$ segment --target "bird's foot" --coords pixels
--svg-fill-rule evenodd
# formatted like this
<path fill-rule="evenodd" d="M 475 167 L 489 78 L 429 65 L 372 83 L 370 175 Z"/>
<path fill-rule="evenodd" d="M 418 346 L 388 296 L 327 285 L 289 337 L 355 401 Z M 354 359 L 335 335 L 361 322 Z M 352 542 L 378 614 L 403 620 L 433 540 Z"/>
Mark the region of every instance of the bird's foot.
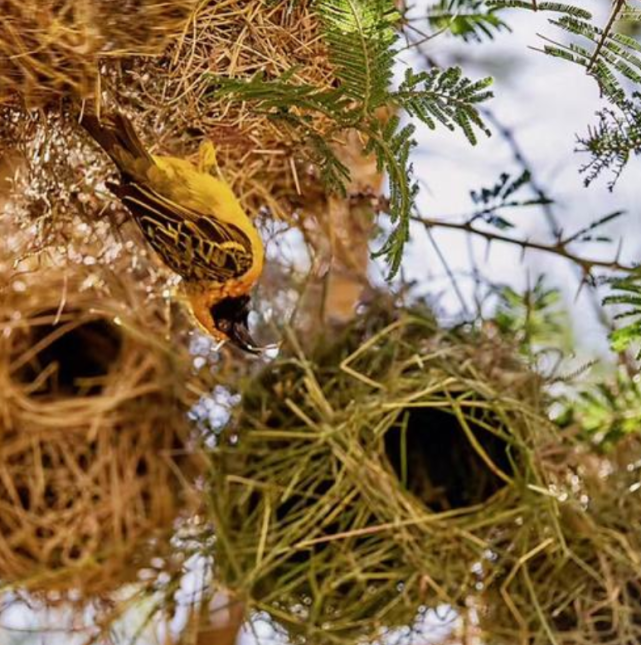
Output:
<path fill-rule="evenodd" d="M 199 150 L 199 158 L 198 167 L 199 171 L 211 174 L 216 174 L 221 177 L 220 167 L 218 165 L 216 148 L 212 141 L 206 138 L 201 144 Z"/>

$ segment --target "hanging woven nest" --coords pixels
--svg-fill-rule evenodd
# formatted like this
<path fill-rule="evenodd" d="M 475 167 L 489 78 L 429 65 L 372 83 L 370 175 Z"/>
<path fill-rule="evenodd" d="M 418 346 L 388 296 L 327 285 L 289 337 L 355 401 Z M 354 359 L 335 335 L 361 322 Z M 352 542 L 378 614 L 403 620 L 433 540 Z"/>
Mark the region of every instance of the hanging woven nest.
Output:
<path fill-rule="evenodd" d="M 445 604 L 462 611 L 469 596 L 477 593 L 488 575 L 484 566 L 501 569 L 520 557 L 522 545 L 549 539 L 559 541 L 556 498 L 548 493 L 548 474 L 535 448 L 557 439 L 541 405 L 541 380 L 524 368 L 506 345 L 481 334 L 442 332 L 427 313 L 402 311 L 394 322 L 384 306 L 371 308 L 337 340 L 324 342 L 307 357 L 282 358 L 246 387 L 240 417 L 224 433 L 215 456 L 210 502 L 217 532 L 217 575 L 257 610 L 267 612 L 299 643 L 353 643 L 357 638 L 374 639 L 395 626 L 411 626 L 428 607 Z"/>
<path fill-rule="evenodd" d="M 192 453 L 191 429 L 185 412 L 194 400 L 191 359 L 162 340 L 168 329 L 163 305 L 149 298 L 138 276 L 70 265 L 60 269 L 53 265 L 37 272 L 3 272 L 0 292 L 0 583 L 37 592 L 77 590 L 84 598 L 114 590 L 123 583 L 135 580 L 139 570 L 163 550 L 179 512 L 189 506 L 191 484 L 200 466 Z"/>
<path fill-rule="evenodd" d="M 580 504 L 562 506 L 558 522 L 564 539 L 532 541 L 511 568 L 496 571 L 495 583 L 488 587 L 479 616 L 487 641 L 501 645 L 577 645 L 635 645 L 641 641 L 641 532 L 638 527 L 638 518 L 641 513 L 641 488 L 641 445 L 637 436 L 631 436 L 607 457 L 595 453 L 583 446 L 578 450 L 556 450 L 550 461 L 559 473 L 563 473 Z M 564 496 L 569 493 L 556 490 Z"/>
<path fill-rule="evenodd" d="M 150 131 L 160 151 L 178 156 L 195 154 L 202 137 L 210 138 L 218 147 L 218 159 L 223 173 L 246 210 L 253 215 L 265 210 L 277 219 L 291 223 L 306 213 L 316 212 L 327 199 L 326 191 L 313 164 L 313 156 L 299 129 L 290 126 L 286 119 L 276 119 L 254 105 L 233 98 L 217 89 L 221 79 L 248 80 L 260 74 L 268 81 L 292 72 L 291 81 L 310 84 L 319 89 L 332 88 L 334 76 L 312 1 L 267 3 L 263 0 L 212 0 L 199 4 L 182 36 L 170 45 L 162 57 L 138 61 L 126 72 L 125 83 L 113 82 L 118 104 L 131 103 L 135 108 L 138 127 Z M 309 114 L 311 130 L 321 136 L 335 125 L 326 115 Z M 338 155 L 350 163 L 349 152 L 341 153 L 342 141 L 336 141 Z"/>
<path fill-rule="evenodd" d="M 195 0 L 141 0 L 114 4 L 109 0 L 1 0 L 0 5 L 0 105 L 42 107 L 58 99 L 66 97 L 83 98 L 99 95 L 101 86 L 99 72 L 101 61 L 130 56 L 150 55 L 159 53 L 169 38 L 180 34 L 195 4 Z"/>
<path fill-rule="evenodd" d="M 322 89 L 332 89 L 336 81 L 313 2 L 266 2 L 262 0 L 208 0 L 193 6 L 191 14 L 164 2 L 124 3 L 113 16 L 102 16 L 107 6 L 99 0 L 88 0 L 83 5 L 90 16 L 102 17 L 97 33 L 108 30 L 115 45 L 101 59 L 100 83 L 93 99 L 105 110 L 122 110 L 131 120 L 151 153 L 195 159 L 203 138 L 216 143 L 221 171 L 251 219 L 268 220 L 261 232 L 270 256 L 269 270 L 283 262 L 285 275 L 309 271 L 310 262 L 318 275 L 329 273 L 328 298 L 335 313 L 334 301 L 343 299 L 337 308 L 350 309 L 362 288 L 368 257 L 368 243 L 375 234 L 373 206 L 383 181 L 372 155 L 363 156 L 363 139 L 351 131 L 329 135 L 337 124 L 325 115 L 309 114 L 311 130 L 333 148 L 351 173 L 347 198 L 328 192 L 318 173 L 308 135 L 250 103 L 232 98 L 219 90 L 221 80 L 248 80 L 259 74 L 270 80 L 292 71 L 292 80 Z M 141 243 L 137 228 L 121 224 L 131 218 L 105 186 L 116 175 L 112 164 L 77 125 L 79 102 L 63 101 L 37 112 L 15 107 L 0 107 L 0 141 L 6 149 L 14 148 L 25 161 L 13 190 L 12 216 L 23 226 L 34 226 L 33 247 L 68 246 L 69 219 L 99 229 L 102 238 L 106 224 Z M 163 28 L 155 31 L 157 48 L 147 51 L 133 45 L 140 28 L 140 43 L 149 23 Z M 283 231 L 292 225 L 301 230 L 306 243 L 291 254 L 291 237 L 283 237 L 284 253 L 278 247 Z M 4 26 L 8 29 L 22 14 L 13 0 Z M 62 4 L 65 19 L 74 20 L 82 12 Z M 53 9 L 46 2 L 42 12 L 44 20 Z M 144 18 L 146 12 L 160 12 L 153 20 Z M 78 88 L 73 94 L 83 97 L 87 92 Z M 56 26 L 62 30 L 67 23 L 62 18 Z M 177 20 L 165 21 L 163 11 Z M 187 16 L 181 24 L 177 14 Z M 64 64 L 63 71 L 74 67 Z"/>

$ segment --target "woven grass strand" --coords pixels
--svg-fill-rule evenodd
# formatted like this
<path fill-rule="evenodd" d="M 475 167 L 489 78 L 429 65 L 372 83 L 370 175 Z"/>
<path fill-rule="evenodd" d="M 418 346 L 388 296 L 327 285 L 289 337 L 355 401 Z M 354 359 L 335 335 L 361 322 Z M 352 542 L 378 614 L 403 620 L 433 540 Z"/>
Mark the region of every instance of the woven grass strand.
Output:
<path fill-rule="evenodd" d="M 185 413 L 193 399 L 190 358 L 170 350 L 163 338 L 149 332 L 163 320 L 148 302 L 141 309 L 143 294 L 131 275 L 103 271 L 101 280 L 96 282 L 96 272 L 74 265 L 58 268 L 54 264 L 41 271 L 12 271 L 2 276 L 0 304 L 0 578 L 3 584 L 42 593 L 53 590 L 81 592 L 83 600 L 118 589 L 122 584 L 136 580 L 139 569 L 167 549 L 174 522 L 190 497 L 188 483 L 199 472 L 189 444 L 191 427 Z"/>

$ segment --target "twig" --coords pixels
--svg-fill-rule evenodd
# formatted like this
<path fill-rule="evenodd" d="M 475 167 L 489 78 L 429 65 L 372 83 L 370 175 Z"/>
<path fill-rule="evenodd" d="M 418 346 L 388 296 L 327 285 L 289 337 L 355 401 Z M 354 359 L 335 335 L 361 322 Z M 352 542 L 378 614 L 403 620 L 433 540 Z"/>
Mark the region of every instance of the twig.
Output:
<path fill-rule="evenodd" d="M 625 3 L 625 0 L 616 0 L 604 30 L 587 67 L 588 74 L 591 71 L 608 37 L 614 22 Z"/>
<path fill-rule="evenodd" d="M 548 200 L 544 189 L 537 179 L 533 169 L 512 130 L 503 124 L 490 109 L 482 109 L 483 116 L 493 125 L 512 151 L 513 159 L 522 169 L 530 174 L 530 180 L 529 184 L 538 198 L 542 200 L 542 210 L 548 225 L 551 234 L 558 239 L 562 236 L 562 230 L 554 210 L 554 204 Z M 612 319 L 601 305 L 601 301 L 595 289 L 588 289 L 588 297 L 596 317 L 600 323 L 608 332 L 612 332 L 616 327 Z M 625 368 L 629 375 L 635 374 L 637 370 L 635 362 L 629 352 L 624 350 L 618 354 L 620 362 Z M 586 273 L 583 265 L 576 266 L 580 273 L 579 279 L 581 288 L 585 280 Z M 564 238 L 564 243 L 566 247 L 583 231 L 579 231 L 575 235 Z M 620 240 L 616 257 L 618 258 L 621 251 L 622 240 Z"/>
<path fill-rule="evenodd" d="M 449 278 L 455 293 L 459 301 L 466 316 L 469 316 L 469 309 L 455 276 L 444 254 L 436 242 L 429 227 L 425 227 L 426 233 L 431 244 L 439 258 Z"/>
<path fill-rule="evenodd" d="M 560 227 L 553 208 L 553 203 L 536 177 L 535 171 L 526 157 L 512 130 L 496 117 L 493 111 L 483 107 L 480 111 L 484 117 L 493 125 L 509 147 L 515 162 L 525 171 L 529 174 L 530 178 L 528 183 L 534 192 L 537 198 L 541 200 L 541 208 L 552 234 L 556 236 L 560 235 Z"/>
<path fill-rule="evenodd" d="M 553 237 L 559 240 L 562 235 L 562 229 L 554 209 L 554 205 L 549 200 L 542 184 L 537 180 L 535 171 L 529 162 L 513 131 L 496 116 L 492 110 L 481 107 L 480 112 L 494 127 L 510 148 L 514 161 L 519 165 L 521 169 L 528 172 L 530 176 L 529 184 L 535 194 L 541 201 L 541 207 L 549 229 Z M 622 266 L 617 259 L 614 263 L 594 262 L 567 253 L 569 239 L 565 238 L 563 242 L 564 246 L 560 249 L 557 243 L 551 247 L 532 243 L 527 240 L 520 240 L 516 242 L 524 251 L 531 247 L 535 250 L 552 252 L 573 262 L 580 273 L 578 278 L 582 287 L 592 268 L 599 266 L 611 269 L 616 269 Z M 597 318 L 606 330 L 611 331 L 615 329 L 614 323 L 602 306 L 598 294 L 595 289 L 588 289 L 589 299 Z M 636 367 L 628 351 L 619 352 L 619 359 L 629 374 L 636 373 Z M 623 4 L 623 0 L 618 0 L 615 6 L 605 29 L 604 37 L 606 36 Z M 438 62 L 429 56 L 419 44 L 415 49 L 423 59 L 428 67 L 438 66 Z M 504 236 L 498 235 L 494 237 L 479 229 L 478 233 L 489 239 L 499 239 Z M 597 57 L 606 39 L 604 39 L 593 55 Z M 536 0 L 533 0 L 533 9 L 537 9 Z M 616 256 L 618 259 L 621 248 L 620 244 Z M 508 238 L 504 241 L 512 242 L 512 238 Z M 436 227 L 444 223 L 436 222 Z"/>
<path fill-rule="evenodd" d="M 471 222 L 454 222 L 417 216 L 410 218 L 428 228 L 447 228 L 457 230 L 482 237 L 489 241 L 498 241 L 512 244 L 519 247 L 525 251 L 530 249 L 553 254 L 564 258 L 581 267 L 585 275 L 589 275 L 594 268 L 601 268 L 628 272 L 634 270 L 635 266 L 622 263 L 616 258 L 610 261 L 582 257 L 569 249 L 567 240 L 559 239 L 552 244 L 548 244 L 532 241 L 528 239 L 511 237 L 497 232 L 477 228 Z"/>

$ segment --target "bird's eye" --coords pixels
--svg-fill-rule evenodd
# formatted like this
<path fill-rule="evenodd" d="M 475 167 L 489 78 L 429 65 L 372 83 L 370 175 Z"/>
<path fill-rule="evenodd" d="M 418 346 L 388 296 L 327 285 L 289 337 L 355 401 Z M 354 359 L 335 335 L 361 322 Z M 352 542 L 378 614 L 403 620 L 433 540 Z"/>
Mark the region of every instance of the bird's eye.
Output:
<path fill-rule="evenodd" d="M 227 334 L 231 331 L 232 325 L 231 321 L 226 319 L 224 319 L 217 322 L 217 328 L 222 332 Z"/>

